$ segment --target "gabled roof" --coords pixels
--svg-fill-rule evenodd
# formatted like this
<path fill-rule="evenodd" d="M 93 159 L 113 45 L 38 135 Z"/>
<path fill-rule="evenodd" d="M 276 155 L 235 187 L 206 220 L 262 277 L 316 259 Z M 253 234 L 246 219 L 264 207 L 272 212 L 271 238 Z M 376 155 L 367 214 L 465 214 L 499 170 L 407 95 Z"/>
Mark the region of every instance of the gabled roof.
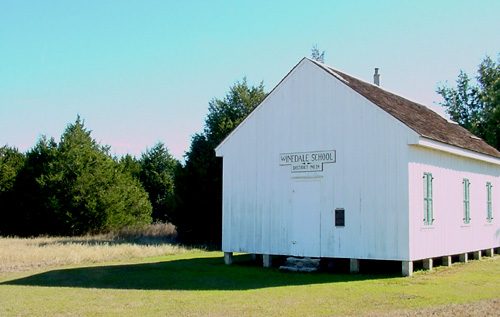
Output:
<path fill-rule="evenodd" d="M 423 137 L 433 140 L 491 156 L 500 158 L 500 152 L 456 123 L 452 123 L 427 107 L 389 92 L 375 85 L 360 80 L 332 68 L 324 64 L 311 60 L 309 60 L 347 86 L 373 103 L 397 119 Z"/>
<path fill-rule="evenodd" d="M 455 123 L 447 120 L 440 115 L 425 106 L 409 100 L 385 90 L 373 84 L 368 83 L 332 68 L 322 63 L 304 57 L 273 89 L 266 97 L 216 148 L 216 152 L 244 123 L 273 93 L 281 84 L 302 62 L 307 61 L 313 63 L 326 72 L 398 120 L 424 138 L 478 153 L 490 156 L 496 159 L 500 158 L 500 152 L 481 139 Z"/>

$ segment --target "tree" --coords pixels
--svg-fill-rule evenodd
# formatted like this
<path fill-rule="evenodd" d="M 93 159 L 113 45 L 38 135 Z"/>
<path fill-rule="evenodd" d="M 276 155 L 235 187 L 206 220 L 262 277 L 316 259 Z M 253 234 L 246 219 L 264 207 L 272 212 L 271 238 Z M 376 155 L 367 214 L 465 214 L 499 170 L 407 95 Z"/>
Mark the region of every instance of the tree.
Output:
<path fill-rule="evenodd" d="M 208 141 L 214 145 L 214 148 L 261 102 L 265 97 L 264 87 L 262 82 L 257 86 L 249 87 L 245 77 L 241 82 L 237 82 L 231 87 L 224 99 L 213 98 L 209 103 L 209 112 L 205 121 L 205 126 L 204 133 Z"/>
<path fill-rule="evenodd" d="M 15 215 L 15 209 L 13 205 L 15 201 L 14 196 L 14 185 L 19 172 L 23 167 L 25 163 L 25 156 L 15 148 L 6 146 L 0 147 L 0 226 L 0 234 L 8 233 L 13 223 Z"/>
<path fill-rule="evenodd" d="M 317 46 L 318 45 L 314 45 L 312 49 L 311 50 L 311 58 L 316 61 L 323 63 L 324 63 L 325 51 L 320 51 Z"/>
<path fill-rule="evenodd" d="M 143 154 L 139 162 L 140 166 L 139 178 L 146 191 L 148 192 L 149 198 L 153 208 L 152 216 L 154 221 L 172 221 L 172 214 L 174 207 L 174 183 L 175 171 L 179 163 L 169 152 L 163 143 L 159 142 Z"/>
<path fill-rule="evenodd" d="M 16 178 L 13 191 L 13 196 L 14 202 L 11 206 L 11 211 L 14 213 L 9 226 L 9 233 L 23 236 L 53 233 L 61 227 L 48 202 L 49 193 L 46 188 L 41 185 L 39 180 L 49 169 L 50 164 L 56 159 L 57 153 L 57 143 L 52 139 L 42 136 L 38 141 L 35 146 L 26 153 L 26 158 L 24 166 L 19 172 Z"/>
<path fill-rule="evenodd" d="M 111 157 L 108 146 L 101 146 L 91 136 L 91 131 L 86 129 L 79 116 L 73 124 L 69 124 L 63 134 L 59 143 L 43 136 L 24 156 L 15 149 L 4 147 L 0 148 L 0 234 L 6 234 L 27 236 L 43 234 L 74 235 L 113 230 L 128 226 L 150 224 L 152 207 L 147 194 L 138 179 L 137 159 L 128 156 L 121 163 Z"/>
<path fill-rule="evenodd" d="M 489 57 L 485 58 L 478 67 L 478 73 L 476 77 L 476 82 L 472 82 L 468 75 L 461 70 L 456 82 L 456 88 L 444 86 L 438 87 L 437 93 L 441 95 L 444 101 L 439 104 L 446 107 L 450 118 L 479 137 L 483 138 L 486 142 L 500 150 L 500 53 L 496 62 Z"/>
<path fill-rule="evenodd" d="M 479 66 L 477 78 L 481 92 L 480 94 L 480 98 L 484 106 L 484 116 L 485 127 L 482 136 L 488 143 L 500 150 L 500 54 L 498 54 L 496 64 L 490 57 L 486 57 Z"/>
<path fill-rule="evenodd" d="M 0 193 L 5 192 L 12 190 L 17 174 L 24 164 L 25 156 L 19 152 L 17 148 L 5 146 L 0 147 Z"/>
<path fill-rule="evenodd" d="M 84 127 L 84 123 L 78 117 L 74 124 L 68 125 L 45 170 L 40 176 L 36 177 L 36 181 L 45 197 L 42 204 L 50 214 L 52 221 L 47 233 L 68 234 L 73 235 L 117 229 L 125 226 L 146 224 L 151 222 L 151 205 L 148 200 L 146 193 L 138 181 L 128 174 L 123 172 L 118 163 L 113 160 L 109 154 L 109 147 L 100 145 L 91 138 L 91 132 Z"/>
<path fill-rule="evenodd" d="M 124 173 L 128 174 L 137 179 L 139 179 L 139 178 L 141 171 L 141 164 L 139 160 L 135 157 L 129 154 L 127 154 L 116 160 Z"/>
<path fill-rule="evenodd" d="M 173 221 L 176 226 L 179 237 L 182 241 L 216 245 L 220 243 L 221 237 L 222 219 L 221 214 L 222 200 L 221 175 L 222 173 L 220 161 L 215 155 L 213 145 L 209 142 L 204 134 L 200 133 L 195 135 L 192 139 L 191 145 L 189 151 L 185 154 L 186 162 L 184 167 L 177 170 L 175 179 L 176 199 L 176 203 L 177 207 L 174 216 Z"/>
<path fill-rule="evenodd" d="M 186 161 L 185 166 L 176 172 L 176 186 L 177 208 L 174 217 L 174 222 L 177 226 L 180 238 L 186 241 L 219 245 L 221 240 L 222 210 L 222 160 L 216 157 L 214 149 L 266 96 L 262 82 L 257 86 L 249 87 L 245 78 L 240 82 L 235 83 L 223 99 L 215 98 L 209 102 L 209 112 L 206 118 L 204 132 L 194 135 L 189 151 L 185 154 Z"/>

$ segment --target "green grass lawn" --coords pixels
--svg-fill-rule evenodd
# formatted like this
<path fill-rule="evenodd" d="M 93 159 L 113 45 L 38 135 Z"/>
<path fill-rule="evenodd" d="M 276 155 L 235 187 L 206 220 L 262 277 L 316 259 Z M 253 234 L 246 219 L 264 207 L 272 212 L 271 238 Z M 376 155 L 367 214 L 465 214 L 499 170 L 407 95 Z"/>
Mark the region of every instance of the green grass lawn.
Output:
<path fill-rule="evenodd" d="M 500 257 L 488 258 L 463 264 L 454 264 L 452 268 L 438 267 L 432 272 L 417 272 L 413 277 L 404 278 L 393 275 L 382 275 L 314 273 L 314 274 L 281 272 L 276 269 L 265 269 L 252 263 L 246 255 L 234 256 L 234 265 L 228 266 L 223 264 L 221 252 L 195 252 L 126 262 L 110 263 L 98 265 L 56 268 L 39 272 L 0 273 L 0 316 L 97 316 L 108 315 L 131 316 L 157 315 L 166 316 L 197 316 L 201 315 L 226 316 L 322 316 L 372 313 L 411 309 L 457 303 L 467 303 L 487 299 L 500 298 Z"/>

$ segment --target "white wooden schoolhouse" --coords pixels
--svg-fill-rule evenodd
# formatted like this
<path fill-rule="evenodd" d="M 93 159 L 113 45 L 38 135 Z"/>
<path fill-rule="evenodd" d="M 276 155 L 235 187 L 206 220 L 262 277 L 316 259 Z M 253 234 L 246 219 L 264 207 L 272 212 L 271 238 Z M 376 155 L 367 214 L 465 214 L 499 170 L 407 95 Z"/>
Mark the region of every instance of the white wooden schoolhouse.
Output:
<path fill-rule="evenodd" d="M 351 271 L 357 272 L 360 259 L 401 261 L 403 275 L 412 275 L 414 261 L 422 260 L 425 268 L 432 268 L 433 258 L 441 258 L 445 265 L 451 265 L 451 256 L 456 255 L 466 262 L 468 253 L 479 259 L 482 251 L 491 256 L 500 245 L 500 152 L 455 123 L 448 120 L 426 107 L 315 61 L 304 57 L 281 81 L 255 110 L 216 148 L 216 155 L 223 158 L 223 221 L 222 246 L 227 264 L 231 262 L 232 252 L 243 252 L 263 255 L 264 265 L 269 266 L 273 255 L 282 255 L 350 259 Z"/>

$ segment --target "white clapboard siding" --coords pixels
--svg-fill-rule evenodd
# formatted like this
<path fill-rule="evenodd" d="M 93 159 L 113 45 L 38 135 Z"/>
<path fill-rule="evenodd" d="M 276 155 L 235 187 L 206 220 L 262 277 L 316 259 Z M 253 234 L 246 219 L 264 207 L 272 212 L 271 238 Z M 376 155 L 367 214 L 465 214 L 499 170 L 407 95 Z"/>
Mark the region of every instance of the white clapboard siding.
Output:
<path fill-rule="evenodd" d="M 427 148 L 419 146 L 412 146 L 409 157 L 409 183 L 410 243 L 410 256 L 412 260 L 463 253 L 497 247 L 500 245 L 500 231 L 498 219 L 500 215 L 500 165 L 490 163 Z M 433 174 L 433 205 L 434 223 L 430 226 L 423 225 L 423 189 L 422 176 L 424 172 Z M 470 208 L 471 220 L 469 224 L 464 224 L 463 187 L 463 178 L 470 180 Z M 487 181 L 492 184 L 493 221 L 488 222 L 487 216 Z"/>
<path fill-rule="evenodd" d="M 345 79 L 323 65 L 304 58 L 268 96 L 216 149 L 217 155 L 223 157 L 223 250 L 264 254 L 391 260 L 416 260 L 500 247 L 500 159 L 497 151 L 483 143 L 467 148 L 469 139 L 478 138 L 452 126 L 443 126 L 437 115 L 416 104 L 395 109 L 401 101 L 389 94 L 382 95 L 390 99 L 390 105 L 378 106 L 353 89 L 359 82 L 346 85 Z M 280 154 L 314 151 L 335 151 L 335 163 L 323 163 L 323 169 L 312 172 L 292 173 L 292 165 L 280 165 Z M 423 173 L 431 173 L 433 178 L 433 224 L 424 223 L 424 200 Z M 470 224 L 463 221 L 463 178 L 470 180 Z M 333 225 L 336 208 L 345 209 L 345 226 L 340 227 Z M 487 219 L 487 183 L 492 184 L 492 199 L 493 219 Z M 421 118 L 433 120 L 444 130 L 428 130 Z M 412 115 L 419 118 L 418 133 L 402 122 L 412 125 Z M 455 140 L 448 145 L 438 140 L 448 140 L 441 133 L 449 133 Z M 396 112 L 398 119 L 384 110 Z M 436 139 L 423 137 L 428 133 Z"/>
<path fill-rule="evenodd" d="M 217 154 L 223 157 L 223 250 L 269 254 L 400 260 L 409 259 L 408 168 L 410 144 L 418 143 L 418 135 L 399 121 L 352 90 L 335 77 L 322 70 L 311 61 L 304 58 L 265 100 L 217 149 Z M 312 187 L 319 188 L 320 210 L 320 232 L 301 232 L 301 236 L 319 234 L 321 246 L 311 251 L 297 251 L 301 248 L 292 242 L 299 229 L 292 219 L 293 190 L 297 182 L 311 182 Z M 291 173 L 291 166 L 280 166 L 279 153 L 317 151 L 321 150 L 336 150 L 336 163 L 324 164 L 323 172 Z M 345 227 L 334 227 L 334 212 L 336 208 L 345 208 Z M 315 227 L 305 223 L 304 227 Z"/>

